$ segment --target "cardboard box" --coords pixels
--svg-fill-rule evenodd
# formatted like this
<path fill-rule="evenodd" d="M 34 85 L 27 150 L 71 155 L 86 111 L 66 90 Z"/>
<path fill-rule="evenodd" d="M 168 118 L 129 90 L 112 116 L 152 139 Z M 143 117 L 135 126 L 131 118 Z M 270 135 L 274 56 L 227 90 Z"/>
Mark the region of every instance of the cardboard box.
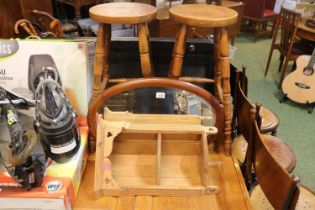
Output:
<path fill-rule="evenodd" d="M 52 63 L 46 59 L 42 59 L 43 55 L 47 57 L 51 57 L 59 73 L 62 82 L 62 86 L 66 93 L 72 105 L 79 115 L 86 116 L 88 109 L 88 104 L 92 94 L 93 69 L 95 46 L 95 40 L 91 39 L 85 40 L 82 39 L 78 40 L 0 40 L 0 85 L 13 91 L 30 99 L 34 99 L 34 94 L 30 86 L 34 69 L 42 70 L 42 66 Z"/>
<path fill-rule="evenodd" d="M 83 124 L 81 119 L 79 121 L 81 136 L 81 146 L 77 154 L 72 159 L 65 163 L 59 164 L 55 162 L 51 162 L 46 169 L 43 183 L 41 186 L 28 191 L 21 188 L 15 180 L 9 176 L 5 169 L 0 174 L 0 210 L 71 210 L 75 200 L 80 184 L 82 176 L 87 160 L 87 141 L 88 129 L 85 122 Z M 85 126 L 81 125 L 85 124 Z"/>

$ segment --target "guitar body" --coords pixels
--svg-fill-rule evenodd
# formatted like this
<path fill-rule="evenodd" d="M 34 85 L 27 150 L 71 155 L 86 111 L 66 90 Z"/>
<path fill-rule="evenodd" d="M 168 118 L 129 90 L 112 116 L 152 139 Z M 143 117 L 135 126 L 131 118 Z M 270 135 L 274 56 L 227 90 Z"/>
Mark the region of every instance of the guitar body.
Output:
<path fill-rule="evenodd" d="M 311 67 L 308 65 L 312 57 L 313 56 L 303 55 L 298 57 L 296 61 L 297 69 L 293 72 L 286 76 L 282 84 L 282 89 L 284 93 L 290 99 L 295 102 L 303 104 L 311 103 L 315 103 L 315 78 L 314 65 Z M 310 68 L 307 70 L 312 71 L 311 75 L 306 73 L 306 68 Z"/>

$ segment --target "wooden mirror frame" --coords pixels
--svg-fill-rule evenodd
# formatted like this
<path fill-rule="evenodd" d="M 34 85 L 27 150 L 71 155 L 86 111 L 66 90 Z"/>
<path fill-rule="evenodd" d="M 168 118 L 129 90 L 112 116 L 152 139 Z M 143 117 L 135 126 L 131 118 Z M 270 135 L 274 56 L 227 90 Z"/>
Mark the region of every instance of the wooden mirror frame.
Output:
<path fill-rule="evenodd" d="M 223 146 L 224 142 L 224 114 L 223 109 L 215 97 L 209 92 L 204 89 L 193 84 L 173 79 L 163 78 L 155 78 L 142 78 L 129 81 L 115 85 L 101 92 L 90 104 L 88 112 L 88 124 L 90 131 L 89 137 L 90 135 L 89 143 L 90 151 L 95 151 L 96 145 L 95 141 L 96 137 L 97 114 L 100 107 L 103 103 L 113 96 L 117 95 L 126 91 L 135 89 L 139 88 L 150 87 L 158 87 L 175 88 L 187 91 L 196 95 L 202 98 L 210 104 L 212 112 L 215 114 L 215 126 L 218 130 L 218 133 L 212 139 L 215 143 L 215 150 L 218 152 L 223 152 L 224 150 Z"/>

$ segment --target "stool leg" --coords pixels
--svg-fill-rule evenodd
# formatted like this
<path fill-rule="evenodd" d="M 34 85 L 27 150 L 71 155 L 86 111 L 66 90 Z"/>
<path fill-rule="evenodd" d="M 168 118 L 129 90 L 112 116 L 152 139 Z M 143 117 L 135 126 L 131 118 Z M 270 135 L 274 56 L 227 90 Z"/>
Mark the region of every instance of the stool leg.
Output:
<path fill-rule="evenodd" d="M 146 22 L 145 26 L 146 24 L 146 34 L 148 45 L 149 50 L 150 62 L 151 66 L 152 76 L 154 75 L 154 70 L 152 58 L 152 54 L 150 40 L 150 36 L 148 24 Z"/>
<path fill-rule="evenodd" d="M 140 24 L 138 24 L 138 30 L 139 44 L 139 48 L 140 56 L 141 66 L 143 77 L 149 77 L 153 76 L 152 67 L 151 65 L 150 50 L 148 39 L 147 23 L 142 23 Z"/>
<path fill-rule="evenodd" d="M 176 30 L 175 40 L 172 53 L 172 57 L 170 67 L 170 69 L 172 69 L 174 61 L 173 57 L 174 59 L 176 52 L 176 44 L 177 44 L 180 31 L 179 28 Z"/>
<path fill-rule="evenodd" d="M 229 52 L 229 48 L 228 33 L 226 28 L 221 28 L 220 31 L 221 38 L 220 43 L 220 65 L 222 76 L 222 82 L 223 98 L 224 120 L 225 120 L 224 135 L 224 150 L 226 154 L 226 155 L 230 155 L 231 149 L 231 114 L 230 93 L 230 71 Z"/>
<path fill-rule="evenodd" d="M 169 75 L 169 77 L 178 79 L 181 74 L 182 69 L 183 59 L 185 53 L 185 49 L 186 33 L 187 29 L 186 25 L 182 24 L 181 24 L 179 28 L 179 29 L 176 42 L 174 45 L 173 53 L 172 58 L 170 70 Z"/>
<path fill-rule="evenodd" d="M 105 88 L 109 77 L 109 62 L 108 62 L 110 46 L 111 32 L 111 25 L 103 24 L 99 24 L 98 34 L 96 44 L 96 50 L 94 64 L 94 71 L 93 92 L 93 99 Z"/>
<path fill-rule="evenodd" d="M 221 72 L 219 59 L 220 57 L 220 28 L 214 28 L 214 49 L 215 67 L 215 96 L 221 103 L 223 99 L 222 93 L 221 78 Z"/>

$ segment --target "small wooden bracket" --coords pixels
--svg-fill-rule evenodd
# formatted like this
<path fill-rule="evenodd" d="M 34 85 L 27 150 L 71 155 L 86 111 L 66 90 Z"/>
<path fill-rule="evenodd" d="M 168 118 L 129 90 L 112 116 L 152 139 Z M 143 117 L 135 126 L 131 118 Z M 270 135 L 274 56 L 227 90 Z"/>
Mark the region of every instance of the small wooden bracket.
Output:
<path fill-rule="evenodd" d="M 104 130 L 105 136 L 104 154 L 104 157 L 108 157 L 111 154 L 113 146 L 113 142 L 116 136 L 120 133 L 121 133 L 125 123 L 123 122 L 105 122 L 105 132 Z"/>

